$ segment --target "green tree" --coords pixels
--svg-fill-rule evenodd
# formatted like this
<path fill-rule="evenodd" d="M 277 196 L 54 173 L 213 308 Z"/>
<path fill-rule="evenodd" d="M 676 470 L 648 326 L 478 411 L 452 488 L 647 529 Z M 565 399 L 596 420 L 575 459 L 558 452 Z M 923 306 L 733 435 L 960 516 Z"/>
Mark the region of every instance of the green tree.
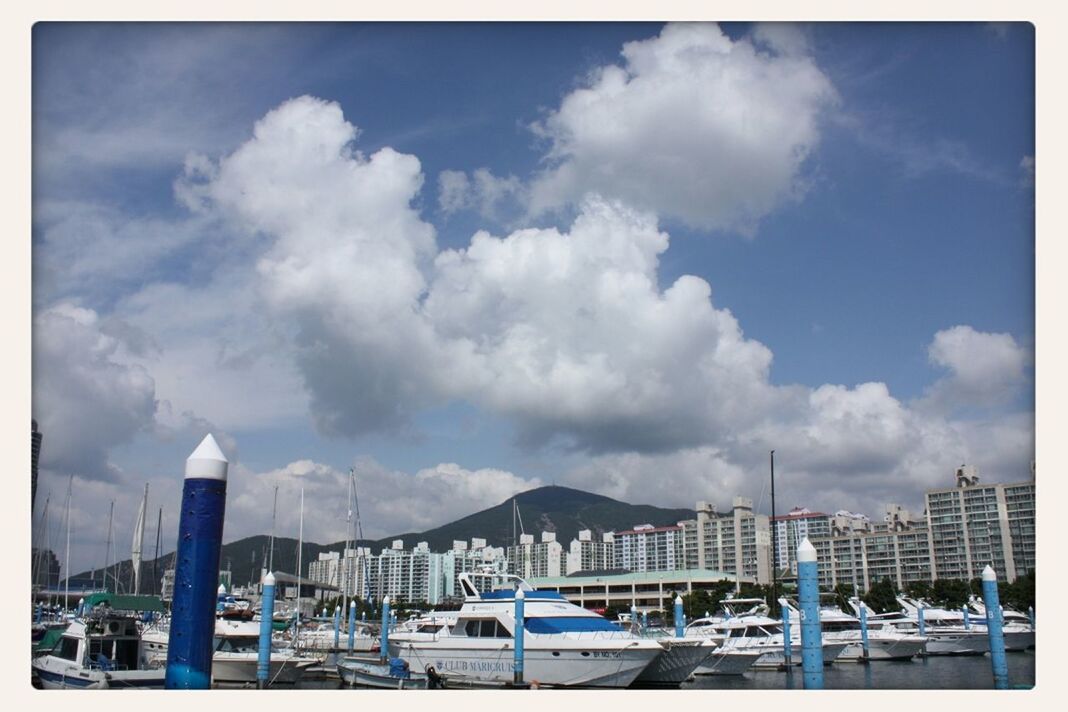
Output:
<path fill-rule="evenodd" d="M 899 606 L 896 600 L 896 594 L 893 586 L 889 578 L 885 578 L 880 581 L 872 585 L 868 592 L 863 596 L 864 603 L 870 608 L 877 613 L 883 613 L 898 610 Z"/>
<path fill-rule="evenodd" d="M 971 589 L 968 582 L 955 579 L 936 579 L 932 587 L 931 598 L 935 604 L 949 609 L 959 608 L 967 602 Z"/>
<path fill-rule="evenodd" d="M 912 598 L 923 599 L 929 599 L 932 594 L 932 587 L 930 581 L 913 581 L 906 584 L 905 590 L 908 596 Z"/>

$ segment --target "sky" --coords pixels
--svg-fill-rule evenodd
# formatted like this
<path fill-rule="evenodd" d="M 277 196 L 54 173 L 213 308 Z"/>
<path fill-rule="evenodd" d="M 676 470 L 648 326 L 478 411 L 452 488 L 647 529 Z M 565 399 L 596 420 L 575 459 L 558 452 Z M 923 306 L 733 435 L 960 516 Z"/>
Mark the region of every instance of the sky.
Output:
<path fill-rule="evenodd" d="M 149 552 L 161 507 L 163 550 L 174 549 L 184 460 L 210 431 L 230 460 L 225 540 L 271 531 L 273 491 L 278 489 L 277 535 L 296 537 L 304 489 L 306 539 L 323 543 L 345 539 L 348 469 L 355 468 L 364 534 L 377 537 L 438 526 L 543 484 L 566 485 L 632 502 L 684 508 L 704 499 L 726 510 L 735 495 L 749 496 L 767 513 L 768 452 L 775 449 L 777 506 L 862 512 L 877 520 L 891 501 L 922 512 L 924 489 L 952 485 L 955 466 L 974 463 L 984 482 L 1028 479 L 1034 454 L 1034 28 L 1028 23 L 854 23 L 796 24 L 528 23 L 41 23 L 33 29 L 33 415 L 43 433 L 35 540 L 59 550 L 70 484 L 73 570 L 103 565 L 109 504 L 115 501 L 114 548 L 125 559 L 144 483 L 149 483 Z"/>

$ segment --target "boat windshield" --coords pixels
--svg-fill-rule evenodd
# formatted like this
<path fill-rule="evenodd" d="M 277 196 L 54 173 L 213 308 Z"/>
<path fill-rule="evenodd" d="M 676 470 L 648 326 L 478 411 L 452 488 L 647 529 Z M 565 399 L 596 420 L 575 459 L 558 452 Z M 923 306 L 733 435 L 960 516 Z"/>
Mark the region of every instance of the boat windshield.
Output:
<path fill-rule="evenodd" d="M 254 653 L 258 652 L 259 645 L 259 641 L 258 637 L 227 637 L 219 638 L 215 649 L 219 652 L 225 652 L 246 653 L 250 652 Z"/>
<path fill-rule="evenodd" d="M 524 619 L 524 625 L 527 631 L 536 634 L 549 634 L 569 632 L 596 632 L 600 631 L 613 632 L 622 632 L 620 626 L 603 618 L 592 616 L 568 616 L 566 617 L 533 617 Z"/>

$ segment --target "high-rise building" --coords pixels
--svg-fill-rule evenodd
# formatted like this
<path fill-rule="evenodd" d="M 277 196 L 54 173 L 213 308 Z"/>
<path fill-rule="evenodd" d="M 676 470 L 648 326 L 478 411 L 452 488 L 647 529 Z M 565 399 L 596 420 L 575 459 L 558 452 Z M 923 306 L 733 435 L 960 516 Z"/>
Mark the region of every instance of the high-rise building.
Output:
<path fill-rule="evenodd" d="M 31 512 L 34 510 L 38 475 L 38 464 L 43 434 L 38 430 L 37 424 L 35 419 L 31 419 Z"/>
<path fill-rule="evenodd" d="M 832 516 L 819 512 L 814 512 L 804 507 L 795 507 L 789 513 L 775 517 L 772 522 L 773 534 L 775 538 L 775 555 L 777 559 L 775 564 L 780 571 L 789 570 L 796 575 L 796 553 L 798 545 L 806 538 L 811 539 L 829 537 L 832 533 Z"/>
<path fill-rule="evenodd" d="M 561 576 L 564 568 L 563 547 L 556 539 L 554 532 L 542 532 L 540 542 L 536 543 L 532 534 L 522 534 L 518 545 L 508 546 L 507 553 L 508 571 L 523 578 L 540 577 L 554 577 Z"/>
<path fill-rule="evenodd" d="M 630 530 L 615 533 L 614 538 L 615 551 L 614 556 L 616 567 L 627 569 L 633 572 L 662 571 L 672 571 L 680 569 L 685 565 L 683 534 L 683 527 L 679 525 L 656 527 L 649 524 L 641 524 Z"/>
<path fill-rule="evenodd" d="M 961 579 L 969 580 L 978 577 L 986 565 L 991 565 L 1001 579 L 1010 582 L 1021 574 L 1034 570 L 1035 522 L 1035 481 L 1004 484 L 980 484 L 976 466 L 963 465 L 955 470 L 956 487 L 926 491 L 927 524 L 931 533 L 931 550 L 936 578 Z"/>
<path fill-rule="evenodd" d="M 615 562 L 614 533 L 604 533 L 599 541 L 594 540 L 591 530 L 580 530 L 577 538 L 571 541 L 566 560 L 566 574 L 570 575 L 582 571 L 588 571 L 605 570 L 615 568 Z"/>
<path fill-rule="evenodd" d="M 719 513 L 715 507 L 704 501 L 696 503 L 697 519 L 679 522 L 683 529 L 684 551 L 684 565 L 686 569 L 699 569 L 719 571 L 753 579 L 759 583 L 771 583 L 771 563 L 769 519 L 766 515 L 754 514 L 752 499 L 745 497 L 734 497 L 731 512 Z"/>
<path fill-rule="evenodd" d="M 865 593 L 877 582 L 887 578 L 897 590 L 903 590 L 909 582 L 934 580 L 929 547 L 930 537 L 925 525 L 908 529 L 864 532 L 812 539 L 811 543 L 817 549 L 819 580 L 820 586 L 831 587 L 841 584 L 852 586 L 857 593 Z"/>

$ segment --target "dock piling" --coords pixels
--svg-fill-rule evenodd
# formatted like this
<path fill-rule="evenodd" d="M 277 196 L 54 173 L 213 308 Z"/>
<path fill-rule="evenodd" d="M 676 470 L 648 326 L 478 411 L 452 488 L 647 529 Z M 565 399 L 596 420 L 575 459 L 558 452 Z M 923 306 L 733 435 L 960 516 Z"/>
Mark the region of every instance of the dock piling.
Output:
<path fill-rule="evenodd" d="M 262 583 L 261 615 L 257 663 L 257 688 L 262 689 L 266 688 L 269 678 L 270 657 L 275 596 L 275 578 L 272 572 L 268 572 Z"/>
<path fill-rule="evenodd" d="M 984 605 L 986 609 L 987 627 L 991 660 L 995 689 L 1009 689 L 1008 673 L 1003 634 L 1001 609 L 998 592 L 996 574 L 991 566 L 987 565 L 982 572 L 982 586 Z"/>
<path fill-rule="evenodd" d="M 863 653 L 862 662 L 868 662 L 870 657 L 870 651 L 867 622 L 866 605 L 862 600 L 859 606 L 859 619 L 860 619 Z"/>
<path fill-rule="evenodd" d="M 674 615 L 675 637 L 680 638 L 684 637 L 684 629 L 685 625 L 684 621 L 683 602 L 681 595 L 677 594 L 674 603 Z"/>
<path fill-rule="evenodd" d="M 1033 606 L 1028 608 L 1028 615 L 1030 622 L 1030 626 L 1032 633 L 1035 629 L 1035 615 Z"/>
<path fill-rule="evenodd" d="M 919 634 L 922 636 L 926 635 L 925 621 L 924 614 L 924 605 L 920 603 L 917 609 L 917 617 Z"/>
<path fill-rule="evenodd" d="M 514 614 L 515 621 L 514 634 L 514 675 L 513 684 L 520 687 L 523 683 L 524 673 L 524 644 L 525 618 L 524 614 L 525 594 L 521 588 L 517 588 L 514 599 L 515 603 Z"/>
<path fill-rule="evenodd" d="M 388 644 L 390 613 L 390 600 L 388 595 L 384 595 L 382 601 L 382 623 L 380 635 L 380 655 L 382 662 L 388 661 Z"/>
<path fill-rule="evenodd" d="M 347 647 L 350 654 L 353 652 L 354 648 L 355 626 L 355 617 L 356 609 L 354 600 L 350 600 L 349 604 L 348 623 L 348 643 Z"/>
<path fill-rule="evenodd" d="M 790 609 L 786 606 L 782 606 L 780 602 L 781 617 L 783 626 L 783 645 L 784 663 L 788 670 L 792 665 L 792 636 L 790 614 Z"/>
<path fill-rule="evenodd" d="M 819 612 L 818 568 L 816 550 L 806 537 L 797 549 L 798 572 L 798 593 L 800 608 L 803 684 L 805 689 L 823 689 L 823 664 L 822 639 Z"/>
<path fill-rule="evenodd" d="M 963 622 L 964 626 L 966 630 L 971 630 L 971 626 L 969 609 L 967 604 L 962 606 Z"/>
<path fill-rule="evenodd" d="M 339 641 L 340 631 L 340 613 L 341 611 L 340 604 L 335 605 L 333 624 L 334 624 L 334 653 L 340 649 Z"/>
<path fill-rule="evenodd" d="M 176 558 L 171 624 L 166 667 L 165 689 L 210 689 L 216 602 L 226 495 L 228 462 L 212 436 L 208 434 L 186 461 Z"/>

